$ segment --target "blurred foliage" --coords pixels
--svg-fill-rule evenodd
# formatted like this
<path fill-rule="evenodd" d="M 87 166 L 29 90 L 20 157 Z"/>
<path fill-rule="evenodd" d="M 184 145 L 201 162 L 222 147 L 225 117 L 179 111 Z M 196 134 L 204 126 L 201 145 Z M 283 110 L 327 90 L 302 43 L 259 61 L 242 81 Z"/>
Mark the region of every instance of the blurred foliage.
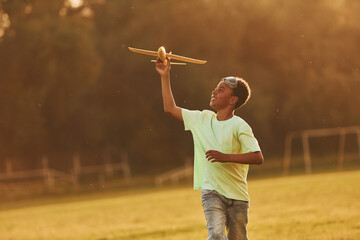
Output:
<path fill-rule="evenodd" d="M 192 155 L 191 133 L 184 133 L 182 124 L 163 113 L 159 76 L 150 62 L 151 57 L 142 56 L 128 52 L 128 46 L 155 50 L 162 45 L 176 54 L 208 60 L 206 65 L 173 66 L 171 72 L 173 90 L 176 101 L 179 106 L 191 109 L 207 109 L 211 90 L 215 87 L 220 78 L 229 75 L 241 76 L 249 82 L 253 92 L 250 102 L 236 113 L 251 125 L 266 156 L 281 156 L 285 134 L 290 131 L 312 128 L 339 127 L 360 124 L 360 59 L 358 55 L 360 51 L 360 2 L 347 0 L 330 1 L 322 0 L 312 2 L 279 0 L 273 1 L 199 0 L 195 1 L 135 0 L 84 0 L 81 6 L 72 8 L 68 1 L 52 0 L 1 0 L 0 8 L 0 161 L 9 158 L 17 158 L 19 164 L 30 167 L 35 166 L 44 154 L 57 161 L 52 163 L 62 167 L 68 166 L 71 156 L 80 153 L 86 163 L 101 162 L 106 149 L 113 148 L 129 152 L 132 170 L 139 173 L 152 172 L 182 164 L 185 158 Z"/>

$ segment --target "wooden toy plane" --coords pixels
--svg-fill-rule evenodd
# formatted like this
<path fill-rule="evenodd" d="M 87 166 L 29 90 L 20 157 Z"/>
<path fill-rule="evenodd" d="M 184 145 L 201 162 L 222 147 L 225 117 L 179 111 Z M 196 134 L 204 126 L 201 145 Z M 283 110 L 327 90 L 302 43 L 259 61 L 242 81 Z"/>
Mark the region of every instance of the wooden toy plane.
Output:
<path fill-rule="evenodd" d="M 171 52 L 167 53 L 166 52 L 165 48 L 162 46 L 158 49 L 157 53 L 156 51 L 152 51 L 128 47 L 129 50 L 134 52 L 137 53 L 153 56 L 157 57 L 165 64 L 167 64 L 167 59 L 165 58 L 174 59 L 180 61 L 193 63 L 200 64 L 204 64 L 208 61 L 202 60 L 200 60 L 192 58 L 176 55 Z M 186 63 L 178 62 L 170 62 L 170 64 L 181 65 L 186 65 Z M 151 62 L 156 62 L 156 60 L 151 60 Z"/>

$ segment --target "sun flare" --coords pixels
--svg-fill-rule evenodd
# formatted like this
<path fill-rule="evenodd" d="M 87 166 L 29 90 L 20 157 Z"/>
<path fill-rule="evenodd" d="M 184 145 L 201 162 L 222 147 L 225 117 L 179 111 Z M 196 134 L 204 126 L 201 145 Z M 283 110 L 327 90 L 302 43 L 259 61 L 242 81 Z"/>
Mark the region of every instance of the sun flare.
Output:
<path fill-rule="evenodd" d="M 68 0 L 69 4 L 71 8 L 78 8 L 82 6 L 83 4 L 83 0 Z"/>

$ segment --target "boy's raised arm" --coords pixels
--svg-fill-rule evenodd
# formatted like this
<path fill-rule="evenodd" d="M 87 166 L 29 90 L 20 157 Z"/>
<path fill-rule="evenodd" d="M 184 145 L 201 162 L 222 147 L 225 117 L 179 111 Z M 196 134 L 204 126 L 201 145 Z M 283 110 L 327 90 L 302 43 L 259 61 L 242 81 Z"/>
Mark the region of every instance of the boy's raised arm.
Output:
<path fill-rule="evenodd" d="M 181 121 L 183 121 L 181 108 L 177 106 L 173 97 L 170 81 L 170 61 L 168 58 L 166 66 L 159 58 L 156 63 L 156 69 L 159 74 L 160 74 L 161 78 L 162 93 L 164 109 L 165 112 L 168 113 L 175 118 Z"/>

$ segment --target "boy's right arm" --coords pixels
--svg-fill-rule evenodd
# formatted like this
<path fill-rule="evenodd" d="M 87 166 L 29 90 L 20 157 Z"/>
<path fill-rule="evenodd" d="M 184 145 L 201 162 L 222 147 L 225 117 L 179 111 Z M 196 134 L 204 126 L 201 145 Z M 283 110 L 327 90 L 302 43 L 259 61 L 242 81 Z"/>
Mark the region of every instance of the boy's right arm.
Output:
<path fill-rule="evenodd" d="M 174 100 L 171 88 L 170 79 L 170 61 L 168 58 L 166 66 L 159 58 L 156 63 L 156 69 L 159 74 L 160 74 L 161 78 L 162 93 L 164 109 L 165 112 L 168 113 L 175 118 L 181 121 L 183 121 L 182 113 L 182 109 L 176 105 L 175 100 Z"/>

